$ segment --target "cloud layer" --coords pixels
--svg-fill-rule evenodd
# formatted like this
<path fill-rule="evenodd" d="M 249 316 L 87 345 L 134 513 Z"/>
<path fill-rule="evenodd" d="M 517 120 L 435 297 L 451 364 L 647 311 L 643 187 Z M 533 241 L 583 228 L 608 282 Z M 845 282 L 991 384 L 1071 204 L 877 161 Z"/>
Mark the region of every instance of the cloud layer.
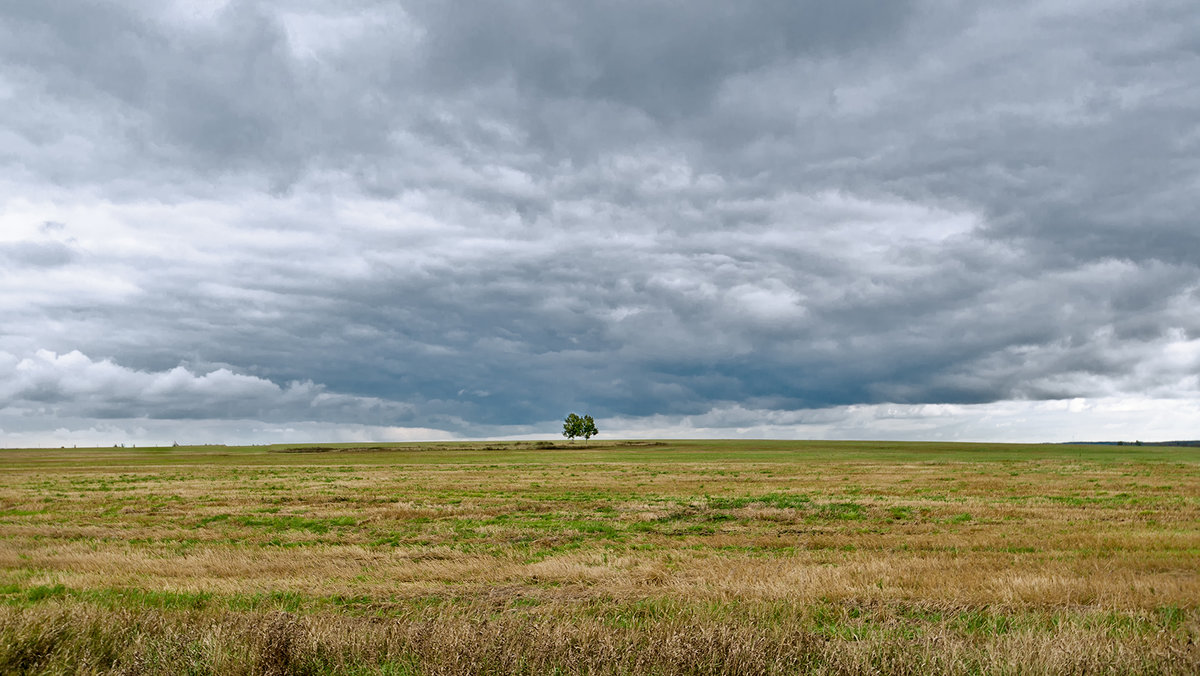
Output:
<path fill-rule="evenodd" d="M 1009 3 L 999 8 L 939 3 L 620 3 L 548 9 L 543 3 L 314 3 L 15 3 L 0 11 L 0 371 L 0 438 L 130 420 L 259 438 L 244 423 L 313 425 L 312 434 L 408 429 L 469 436 L 536 433 L 570 410 L 585 410 L 630 431 L 760 430 L 806 436 L 810 411 L 841 412 L 858 427 L 821 428 L 836 436 L 931 435 L 848 412 L 865 410 L 956 411 L 958 437 L 1065 438 L 1075 417 L 1021 435 L 979 422 L 984 408 L 1018 419 L 1023 406 L 1052 415 L 1061 402 L 1080 400 L 1101 408 L 1196 400 L 1200 383 L 1200 86 L 1200 12 L 1189 2 Z M 1133 415 L 1115 437 L 1165 436 L 1163 425 Z"/>

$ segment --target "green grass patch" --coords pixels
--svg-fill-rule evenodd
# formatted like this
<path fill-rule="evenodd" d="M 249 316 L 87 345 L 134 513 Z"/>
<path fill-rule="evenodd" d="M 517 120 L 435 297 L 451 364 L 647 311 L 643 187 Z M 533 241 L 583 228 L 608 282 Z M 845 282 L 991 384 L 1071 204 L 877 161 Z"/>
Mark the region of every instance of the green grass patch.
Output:
<path fill-rule="evenodd" d="M 749 507 L 769 507 L 783 509 L 803 509 L 811 506 L 811 498 L 803 494 L 770 493 L 765 495 L 755 496 L 737 496 L 733 497 L 723 496 L 711 496 L 707 498 L 707 506 L 711 509 L 735 509 Z"/>

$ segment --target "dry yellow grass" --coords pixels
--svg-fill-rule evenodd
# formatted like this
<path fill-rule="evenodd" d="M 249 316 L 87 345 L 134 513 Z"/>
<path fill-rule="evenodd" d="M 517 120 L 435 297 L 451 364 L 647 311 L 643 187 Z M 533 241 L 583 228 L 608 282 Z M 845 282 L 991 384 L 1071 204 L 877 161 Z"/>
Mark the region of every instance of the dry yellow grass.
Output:
<path fill-rule="evenodd" d="M 599 446 L 568 450 L 521 447 L 342 450 L 292 454 L 272 450 L 0 452 L 0 638 L 0 671 L 51 671 L 87 654 L 79 670 L 150 672 L 184 665 L 213 673 L 252 673 L 285 658 L 311 671 L 456 673 L 561 669 L 571 673 L 942 673 L 1193 672 L 1200 669 L 1196 640 L 1200 635 L 1200 467 L 1185 451 L 1114 454 L 1069 448 L 792 446 L 750 445 Z M 276 631 L 274 649 L 254 629 L 264 623 Z"/>

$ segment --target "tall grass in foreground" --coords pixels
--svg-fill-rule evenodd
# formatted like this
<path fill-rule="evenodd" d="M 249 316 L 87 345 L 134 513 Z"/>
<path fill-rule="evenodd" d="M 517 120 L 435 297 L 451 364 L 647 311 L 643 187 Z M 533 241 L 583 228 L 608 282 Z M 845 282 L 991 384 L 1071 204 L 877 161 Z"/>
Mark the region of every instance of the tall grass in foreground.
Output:
<path fill-rule="evenodd" d="M 184 612 L 153 610 L 112 610 L 86 606 L 53 604 L 33 608 L 0 610 L 0 673 L 237 674 L 732 674 L 747 676 L 762 674 L 1193 674 L 1200 663 L 1200 648 L 1163 633 L 1113 639 L 1104 628 L 1072 628 L 1061 632 L 1017 631 L 999 635 L 971 635 L 945 629 L 902 641 L 893 637 L 837 638 L 782 625 L 752 626 L 712 622 L 685 624 L 666 619 L 636 628 L 617 628 L 595 620 L 518 617 L 445 617 L 414 620 L 282 613 Z"/>

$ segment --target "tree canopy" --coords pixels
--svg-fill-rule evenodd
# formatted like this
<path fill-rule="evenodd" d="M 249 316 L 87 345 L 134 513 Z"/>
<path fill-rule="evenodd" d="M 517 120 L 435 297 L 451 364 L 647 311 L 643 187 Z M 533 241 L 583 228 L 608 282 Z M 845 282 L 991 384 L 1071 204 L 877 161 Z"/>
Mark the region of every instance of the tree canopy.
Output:
<path fill-rule="evenodd" d="M 599 434 L 593 418 L 589 415 L 585 415 L 581 417 L 574 413 L 569 413 L 564 420 L 562 435 L 572 440 L 577 437 L 583 437 L 585 441 Z"/>

